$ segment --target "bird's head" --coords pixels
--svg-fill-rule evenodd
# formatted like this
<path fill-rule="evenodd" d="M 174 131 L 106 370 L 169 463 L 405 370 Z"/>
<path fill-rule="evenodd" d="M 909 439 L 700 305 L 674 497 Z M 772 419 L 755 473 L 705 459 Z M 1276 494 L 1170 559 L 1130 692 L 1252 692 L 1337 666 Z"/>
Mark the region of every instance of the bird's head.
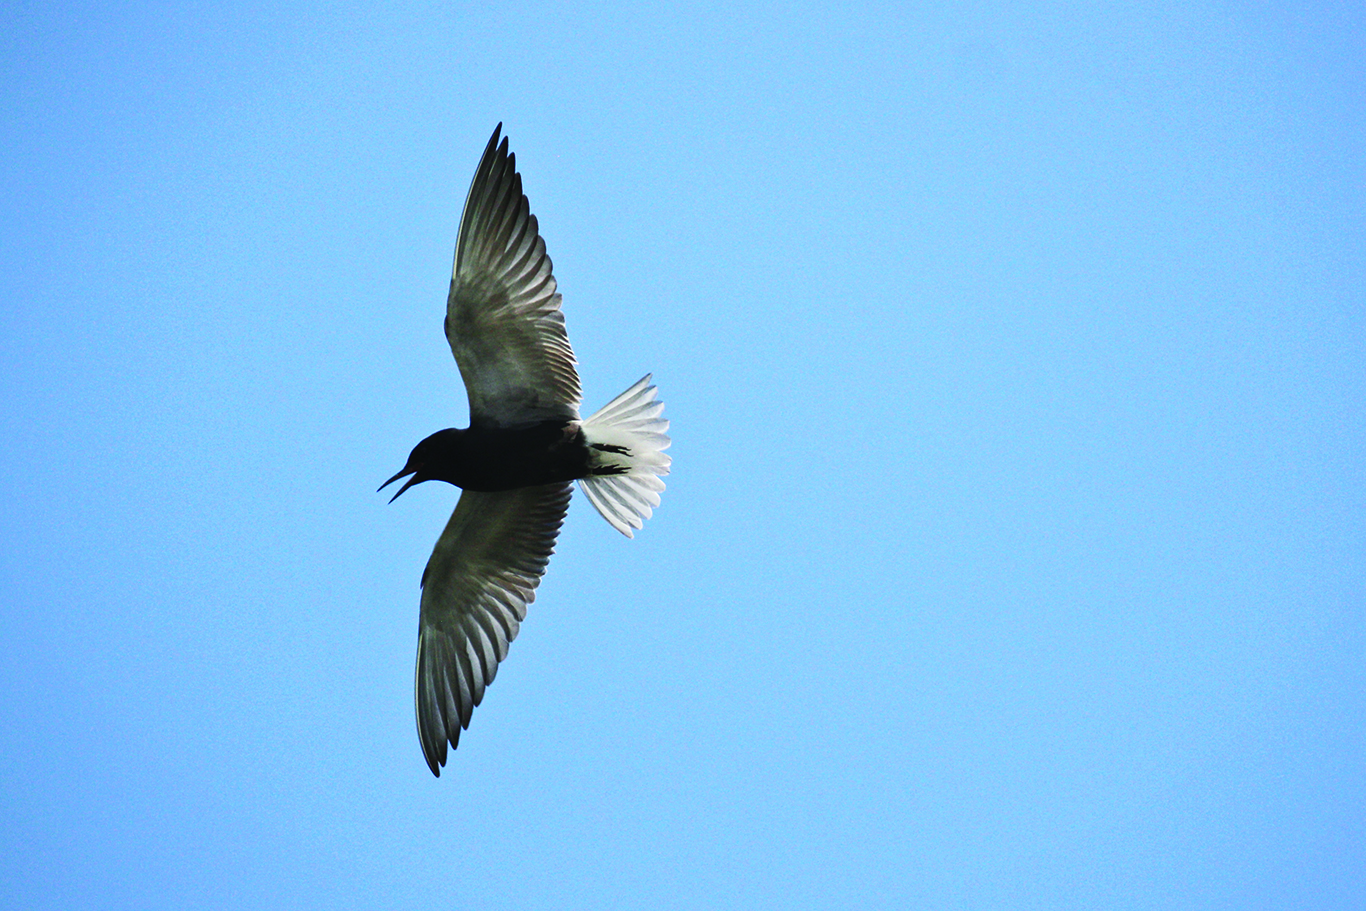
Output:
<path fill-rule="evenodd" d="M 390 502 L 394 500 L 411 486 L 428 480 L 443 479 L 444 470 L 451 462 L 457 445 L 460 432 L 452 428 L 435 433 L 423 440 L 415 446 L 402 469 L 379 488 L 381 490 L 403 477 L 411 475 L 403 486 L 395 493 Z"/>

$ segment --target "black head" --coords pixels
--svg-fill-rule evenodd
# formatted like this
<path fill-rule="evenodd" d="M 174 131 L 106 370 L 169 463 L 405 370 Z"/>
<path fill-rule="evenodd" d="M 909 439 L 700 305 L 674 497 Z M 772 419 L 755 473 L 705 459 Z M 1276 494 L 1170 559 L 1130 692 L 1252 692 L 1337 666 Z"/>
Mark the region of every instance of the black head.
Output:
<path fill-rule="evenodd" d="M 414 447 L 403 469 L 383 484 L 378 490 L 383 489 L 399 479 L 411 475 L 408 480 L 391 499 L 391 503 L 411 486 L 429 480 L 444 480 L 447 470 L 456 456 L 460 431 L 455 429 L 446 429 L 432 434 Z"/>

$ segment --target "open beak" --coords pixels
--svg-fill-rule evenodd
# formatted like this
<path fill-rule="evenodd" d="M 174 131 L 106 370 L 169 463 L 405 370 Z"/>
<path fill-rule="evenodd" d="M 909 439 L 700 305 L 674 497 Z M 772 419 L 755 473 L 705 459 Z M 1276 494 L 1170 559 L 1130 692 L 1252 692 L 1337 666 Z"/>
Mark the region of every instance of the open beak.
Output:
<path fill-rule="evenodd" d="M 378 490 L 382 490 L 399 479 L 407 475 L 413 475 L 394 495 L 389 502 L 392 503 L 394 500 L 411 486 L 419 481 L 416 473 L 420 466 L 416 467 L 405 466 L 405 468 L 392 477 L 381 486 Z"/>

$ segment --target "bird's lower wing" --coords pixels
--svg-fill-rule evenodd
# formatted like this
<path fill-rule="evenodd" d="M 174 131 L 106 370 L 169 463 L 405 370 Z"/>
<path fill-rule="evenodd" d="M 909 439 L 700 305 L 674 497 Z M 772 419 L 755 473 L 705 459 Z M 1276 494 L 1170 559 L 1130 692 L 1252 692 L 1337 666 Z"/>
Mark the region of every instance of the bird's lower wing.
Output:
<path fill-rule="evenodd" d="M 424 570 L 416 676 L 416 706 L 418 730 L 426 760 L 435 776 L 446 762 L 448 742 L 453 749 L 507 653 L 544 573 L 570 501 L 571 485 L 554 484 L 499 492 L 464 491 Z"/>

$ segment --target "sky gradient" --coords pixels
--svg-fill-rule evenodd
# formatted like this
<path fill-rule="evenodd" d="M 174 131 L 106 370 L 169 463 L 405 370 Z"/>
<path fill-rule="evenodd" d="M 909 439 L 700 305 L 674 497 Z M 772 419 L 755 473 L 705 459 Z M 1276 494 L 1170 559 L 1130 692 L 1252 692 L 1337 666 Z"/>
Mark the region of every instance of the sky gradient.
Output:
<path fill-rule="evenodd" d="M 0 294 L 0 470 L 7 492 L 0 537 L 0 906 L 31 909 L 518 908 L 1341 908 L 1366 905 L 1366 368 L 1366 15 L 1354 4 L 874 4 L 855 14 L 817 5 L 463 4 L 9 4 L 1 15 Z M 485 141 L 502 121 L 555 267 L 589 412 L 651 370 L 672 421 L 674 471 L 656 516 L 627 542 L 577 493 L 550 569 L 511 653 L 439 781 L 426 770 L 414 728 L 411 691 L 420 573 L 458 493 L 432 482 L 391 504 L 374 490 L 429 432 L 467 423 L 466 397 L 440 328 L 460 207 Z"/>

